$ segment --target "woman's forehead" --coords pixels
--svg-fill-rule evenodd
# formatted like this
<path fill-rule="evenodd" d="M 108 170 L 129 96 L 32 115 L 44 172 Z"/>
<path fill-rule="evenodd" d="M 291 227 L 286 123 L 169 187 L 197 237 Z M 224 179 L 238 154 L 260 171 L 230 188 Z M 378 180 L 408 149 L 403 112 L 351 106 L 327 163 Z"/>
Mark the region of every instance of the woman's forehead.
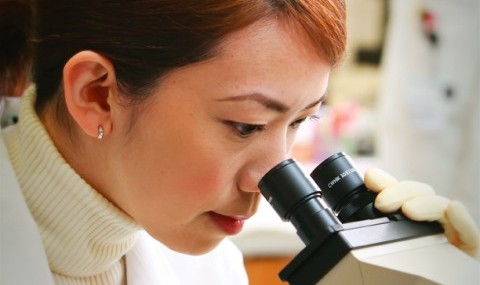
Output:
<path fill-rule="evenodd" d="M 215 52 L 220 56 L 225 55 L 231 58 L 238 56 L 240 50 L 246 50 L 251 51 L 253 56 L 267 56 L 276 52 L 284 52 L 288 50 L 299 52 L 302 56 L 314 58 L 317 60 L 320 58 L 318 54 L 317 49 L 301 26 L 297 23 L 284 18 L 271 18 L 258 21 L 240 30 L 234 32 L 225 37 L 217 47 Z"/>

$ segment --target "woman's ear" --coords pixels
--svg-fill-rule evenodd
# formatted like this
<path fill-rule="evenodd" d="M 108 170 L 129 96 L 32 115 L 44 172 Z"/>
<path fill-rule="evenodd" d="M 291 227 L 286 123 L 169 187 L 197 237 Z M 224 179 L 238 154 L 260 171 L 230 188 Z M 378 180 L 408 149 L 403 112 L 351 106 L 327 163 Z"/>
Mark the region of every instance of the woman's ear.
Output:
<path fill-rule="evenodd" d="M 81 51 L 70 58 L 64 67 L 63 72 L 63 78 L 65 102 L 70 114 L 84 132 L 90 136 L 97 137 L 99 130 L 99 126 L 102 126 L 104 134 L 108 134 L 112 128 L 111 111 L 112 94 L 115 94 L 117 84 L 113 65 L 108 59 L 97 53 L 90 51 Z"/>

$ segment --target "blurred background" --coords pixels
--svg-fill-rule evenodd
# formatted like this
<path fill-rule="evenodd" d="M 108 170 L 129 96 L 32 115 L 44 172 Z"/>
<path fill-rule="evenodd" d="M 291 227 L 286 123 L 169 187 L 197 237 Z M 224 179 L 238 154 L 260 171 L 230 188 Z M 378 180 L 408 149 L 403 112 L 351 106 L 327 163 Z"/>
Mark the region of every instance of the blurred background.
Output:
<path fill-rule="evenodd" d="M 347 0 L 348 36 L 347 54 L 343 64 L 332 73 L 328 93 L 328 99 L 320 114 L 321 120 L 304 124 L 299 132 L 292 156 L 302 163 L 308 173 L 319 163 L 335 152 L 342 151 L 351 156 L 360 173 L 371 167 L 377 167 L 388 171 L 400 180 L 406 179 L 421 181 L 432 185 L 438 194 L 461 201 L 480 226 L 480 62 L 479 58 L 480 44 L 479 12 L 480 0 L 460 0 L 456 1 L 440 0 L 425 1 L 413 0 Z M 266 202 L 262 201 L 258 215 L 248 222 L 243 233 L 233 239 L 244 252 L 251 284 L 281 284 L 276 275 L 304 246 L 296 235 L 292 226 L 281 221 Z"/>

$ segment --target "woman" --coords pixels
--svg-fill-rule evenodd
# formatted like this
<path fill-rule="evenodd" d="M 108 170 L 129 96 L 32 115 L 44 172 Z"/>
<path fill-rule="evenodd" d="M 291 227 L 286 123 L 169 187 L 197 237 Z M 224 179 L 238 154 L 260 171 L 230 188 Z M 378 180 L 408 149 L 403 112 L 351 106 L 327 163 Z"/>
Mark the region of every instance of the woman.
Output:
<path fill-rule="evenodd" d="M 10 200 L 25 200 L 17 203 L 29 210 L 33 219 L 24 220 L 39 227 L 26 226 L 37 241 L 25 241 L 25 229 L 15 237 L 16 252 L 26 253 L 20 261 L 36 261 L 30 268 L 39 268 L 36 281 L 51 278 L 58 284 L 246 284 L 240 253 L 224 237 L 241 232 L 244 221 L 254 214 L 259 200 L 258 181 L 270 168 L 288 156 L 297 129 L 302 122 L 315 116 L 324 98 L 330 70 L 340 61 L 345 45 L 345 7 L 343 1 L 148 1 L 38 1 L 36 58 L 34 70 L 36 89 L 31 89 L 24 95 L 19 124 L 4 131 L 5 152 L 11 163 L 16 180 L 7 189 Z M 382 183 L 397 184 L 379 174 L 368 179 L 381 190 L 386 187 Z M 174 251 L 199 256 L 185 259 L 182 266 L 174 266 Z M 33 250 L 27 250 L 25 244 L 38 243 Z M 182 269 L 187 271 L 193 280 L 188 280 Z"/>

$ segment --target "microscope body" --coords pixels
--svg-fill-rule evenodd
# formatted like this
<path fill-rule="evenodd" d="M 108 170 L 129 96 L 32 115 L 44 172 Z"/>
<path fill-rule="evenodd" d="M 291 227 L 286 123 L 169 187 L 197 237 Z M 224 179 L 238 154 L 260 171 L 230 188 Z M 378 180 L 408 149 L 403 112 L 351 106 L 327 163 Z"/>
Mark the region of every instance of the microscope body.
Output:
<path fill-rule="evenodd" d="M 480 284 L 480 263 L 448 243 L 438 224 L 434 223 L 417 223 L 409 220 L 393 221 L 380 220 L 360 223 L 345 224 L 345 228 L 341 229 L 336 233 L 322 240 L 314 240 L 305 247 L 279 274 L 281 279 L 293 285 L 306 285 L 310 284 L 329 285 L 345 284 L 354 285 L 375 285 L 385 284 L 394 285 L 415 284 L 476 285 Z"/>
<path fill-rule="evenodd" d="M 480 263 L 448 243 L 443 233 L 443 228 L 438 222 L 416 222 L 408 219 L 400 213 L 390 214 L 380 213 L 374 206 L 375 194 L 367 189 L 350 160 L 344 153 L 337 153 L 323 162 L 308 176 L 294 160 L 290 159 L 283 161 L 267 173 L 260 181 L 259 187 L 262 194 L 282 219 L 291 223 L 306 246 L 279 274 L 280 279 L 292 285 L 312 285 L 316 284 L 329 285 L 347 284 L 352 285 L 367 285 L 385 284 L 394 285 L 415 284 L 480 285 Z"/>

